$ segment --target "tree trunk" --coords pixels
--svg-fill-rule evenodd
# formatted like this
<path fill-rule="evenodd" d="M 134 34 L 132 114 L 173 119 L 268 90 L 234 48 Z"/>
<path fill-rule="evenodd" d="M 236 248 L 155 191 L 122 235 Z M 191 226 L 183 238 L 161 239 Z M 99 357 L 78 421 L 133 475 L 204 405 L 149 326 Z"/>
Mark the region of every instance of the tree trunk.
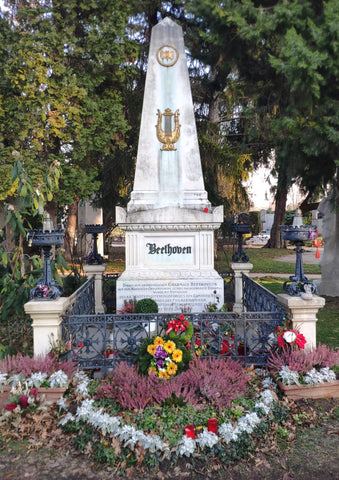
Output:
<path fill-rule="evenodd" d="M 285 248 L 285 241 L 282 239 L 280 226 L 285 224 L 285 216 L 288 188 L 281 188 L 277 190 L 275 197 L 275 211 L 273 224 L 272 226 L 270 239 L 265 247 L 270 248 Z"/>
<path fill-rule="evenodd" d="M 67 261 L 72 261 L 75 251 L 75 240 L 77 224 L 78 207 L 79 199 L 76 197 L 74 200 L 73 204 L 69 205 L 68 212 L 67 224 L 65 232 L 65 241 L 64 239 L 65 255 Z"/>
<path fill-rule="evenodd" d="M 49 214 L 53 223 L 53 224 L 54 229 L 57 228 L 57 216 L 58 206 L 57 202 L 53 201 L 50 201 L 49 203 L 48 201 L 45 207 L 46 210 Z"/>

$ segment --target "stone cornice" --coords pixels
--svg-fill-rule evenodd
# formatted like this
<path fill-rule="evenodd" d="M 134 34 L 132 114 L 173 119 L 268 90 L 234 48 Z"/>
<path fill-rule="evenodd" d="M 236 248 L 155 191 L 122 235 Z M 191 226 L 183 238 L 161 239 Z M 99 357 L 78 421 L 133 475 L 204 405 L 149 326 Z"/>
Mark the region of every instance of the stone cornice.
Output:
<path fill-rule="evenodd" d="M 119 226 L 122 230 L 134 232 L 149 232 L 164 232 L 175 231 L 179 232 L 186 231 L 188 232 L 193 231 L 209 231 L 218 229 L 220 227 L 220 223 L 212 223 L 178 224 L 144 224 L 132 223 L 134 224 L 126 223 L 120 223 Z"/>

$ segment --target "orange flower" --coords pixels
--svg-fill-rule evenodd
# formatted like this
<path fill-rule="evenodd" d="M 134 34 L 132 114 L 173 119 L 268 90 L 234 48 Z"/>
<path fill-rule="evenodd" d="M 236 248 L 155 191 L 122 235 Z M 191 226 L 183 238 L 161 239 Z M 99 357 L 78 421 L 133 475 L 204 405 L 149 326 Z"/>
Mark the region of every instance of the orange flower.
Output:
<path fill-rule="evenodd" d="M 162 378 L 169 379 L 169 376 L 167 372 L 165 371 L 159 371 L 159 378 Z"/>
<path fill-rule="evenodd" d="M 175 363 L 170 363 L 167 368 L 167 373 L 170 375 L 175 375 L 177 371 L 178 367 Z"/>

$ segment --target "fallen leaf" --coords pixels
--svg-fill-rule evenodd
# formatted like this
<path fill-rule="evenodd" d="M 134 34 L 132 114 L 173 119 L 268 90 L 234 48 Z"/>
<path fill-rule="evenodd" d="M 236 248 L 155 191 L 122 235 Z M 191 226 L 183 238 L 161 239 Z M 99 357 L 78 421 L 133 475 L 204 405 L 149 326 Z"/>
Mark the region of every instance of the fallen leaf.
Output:
<path fill-rule="evenodd" d="M 339 431 L 328 431 L 327 433 L 328 435 L 335 434 L 339 434 Z"/>

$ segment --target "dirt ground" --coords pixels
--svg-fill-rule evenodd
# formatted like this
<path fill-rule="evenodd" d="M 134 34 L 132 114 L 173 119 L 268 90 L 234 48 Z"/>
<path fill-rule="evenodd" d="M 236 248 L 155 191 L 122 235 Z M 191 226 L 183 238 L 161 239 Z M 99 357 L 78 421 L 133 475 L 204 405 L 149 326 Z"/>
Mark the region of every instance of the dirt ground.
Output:
<path fill-rule="evenodd" d="M 77 455 L 67 436 L 58 431 L 52 426 L 50 435 L 45 438 L 22 442 L 18 436 L 13 438 L 3 437 L 0 450 L 0 480 L 8 479 L 61 480 L 65 479 L 70 480 L 121 480 L 125 478 L 132 478 L 136 480 L 182 480 L 187 479 L 204 480 L 208 479 L 253 480 L 334 480 L 339 478 L 339 400 L 311 400 L 297 402 L 298 412 L 312 412 L 312 421 L 305 422 L 301 419 L 295 434 L 282 440 L 278 450 L 268 445 L 264 452 L 259 452 L 249 458 L 234 465 L 227 466 L 214 459 L 205 462 L 195 459 L 183 458 L 175 465 L 165 462 L 158 469 L 151 472 L 130 469 L 123 476 L 117 467 L 111 468 L 92 463 L 89 458 L 83 455 Z"/>

